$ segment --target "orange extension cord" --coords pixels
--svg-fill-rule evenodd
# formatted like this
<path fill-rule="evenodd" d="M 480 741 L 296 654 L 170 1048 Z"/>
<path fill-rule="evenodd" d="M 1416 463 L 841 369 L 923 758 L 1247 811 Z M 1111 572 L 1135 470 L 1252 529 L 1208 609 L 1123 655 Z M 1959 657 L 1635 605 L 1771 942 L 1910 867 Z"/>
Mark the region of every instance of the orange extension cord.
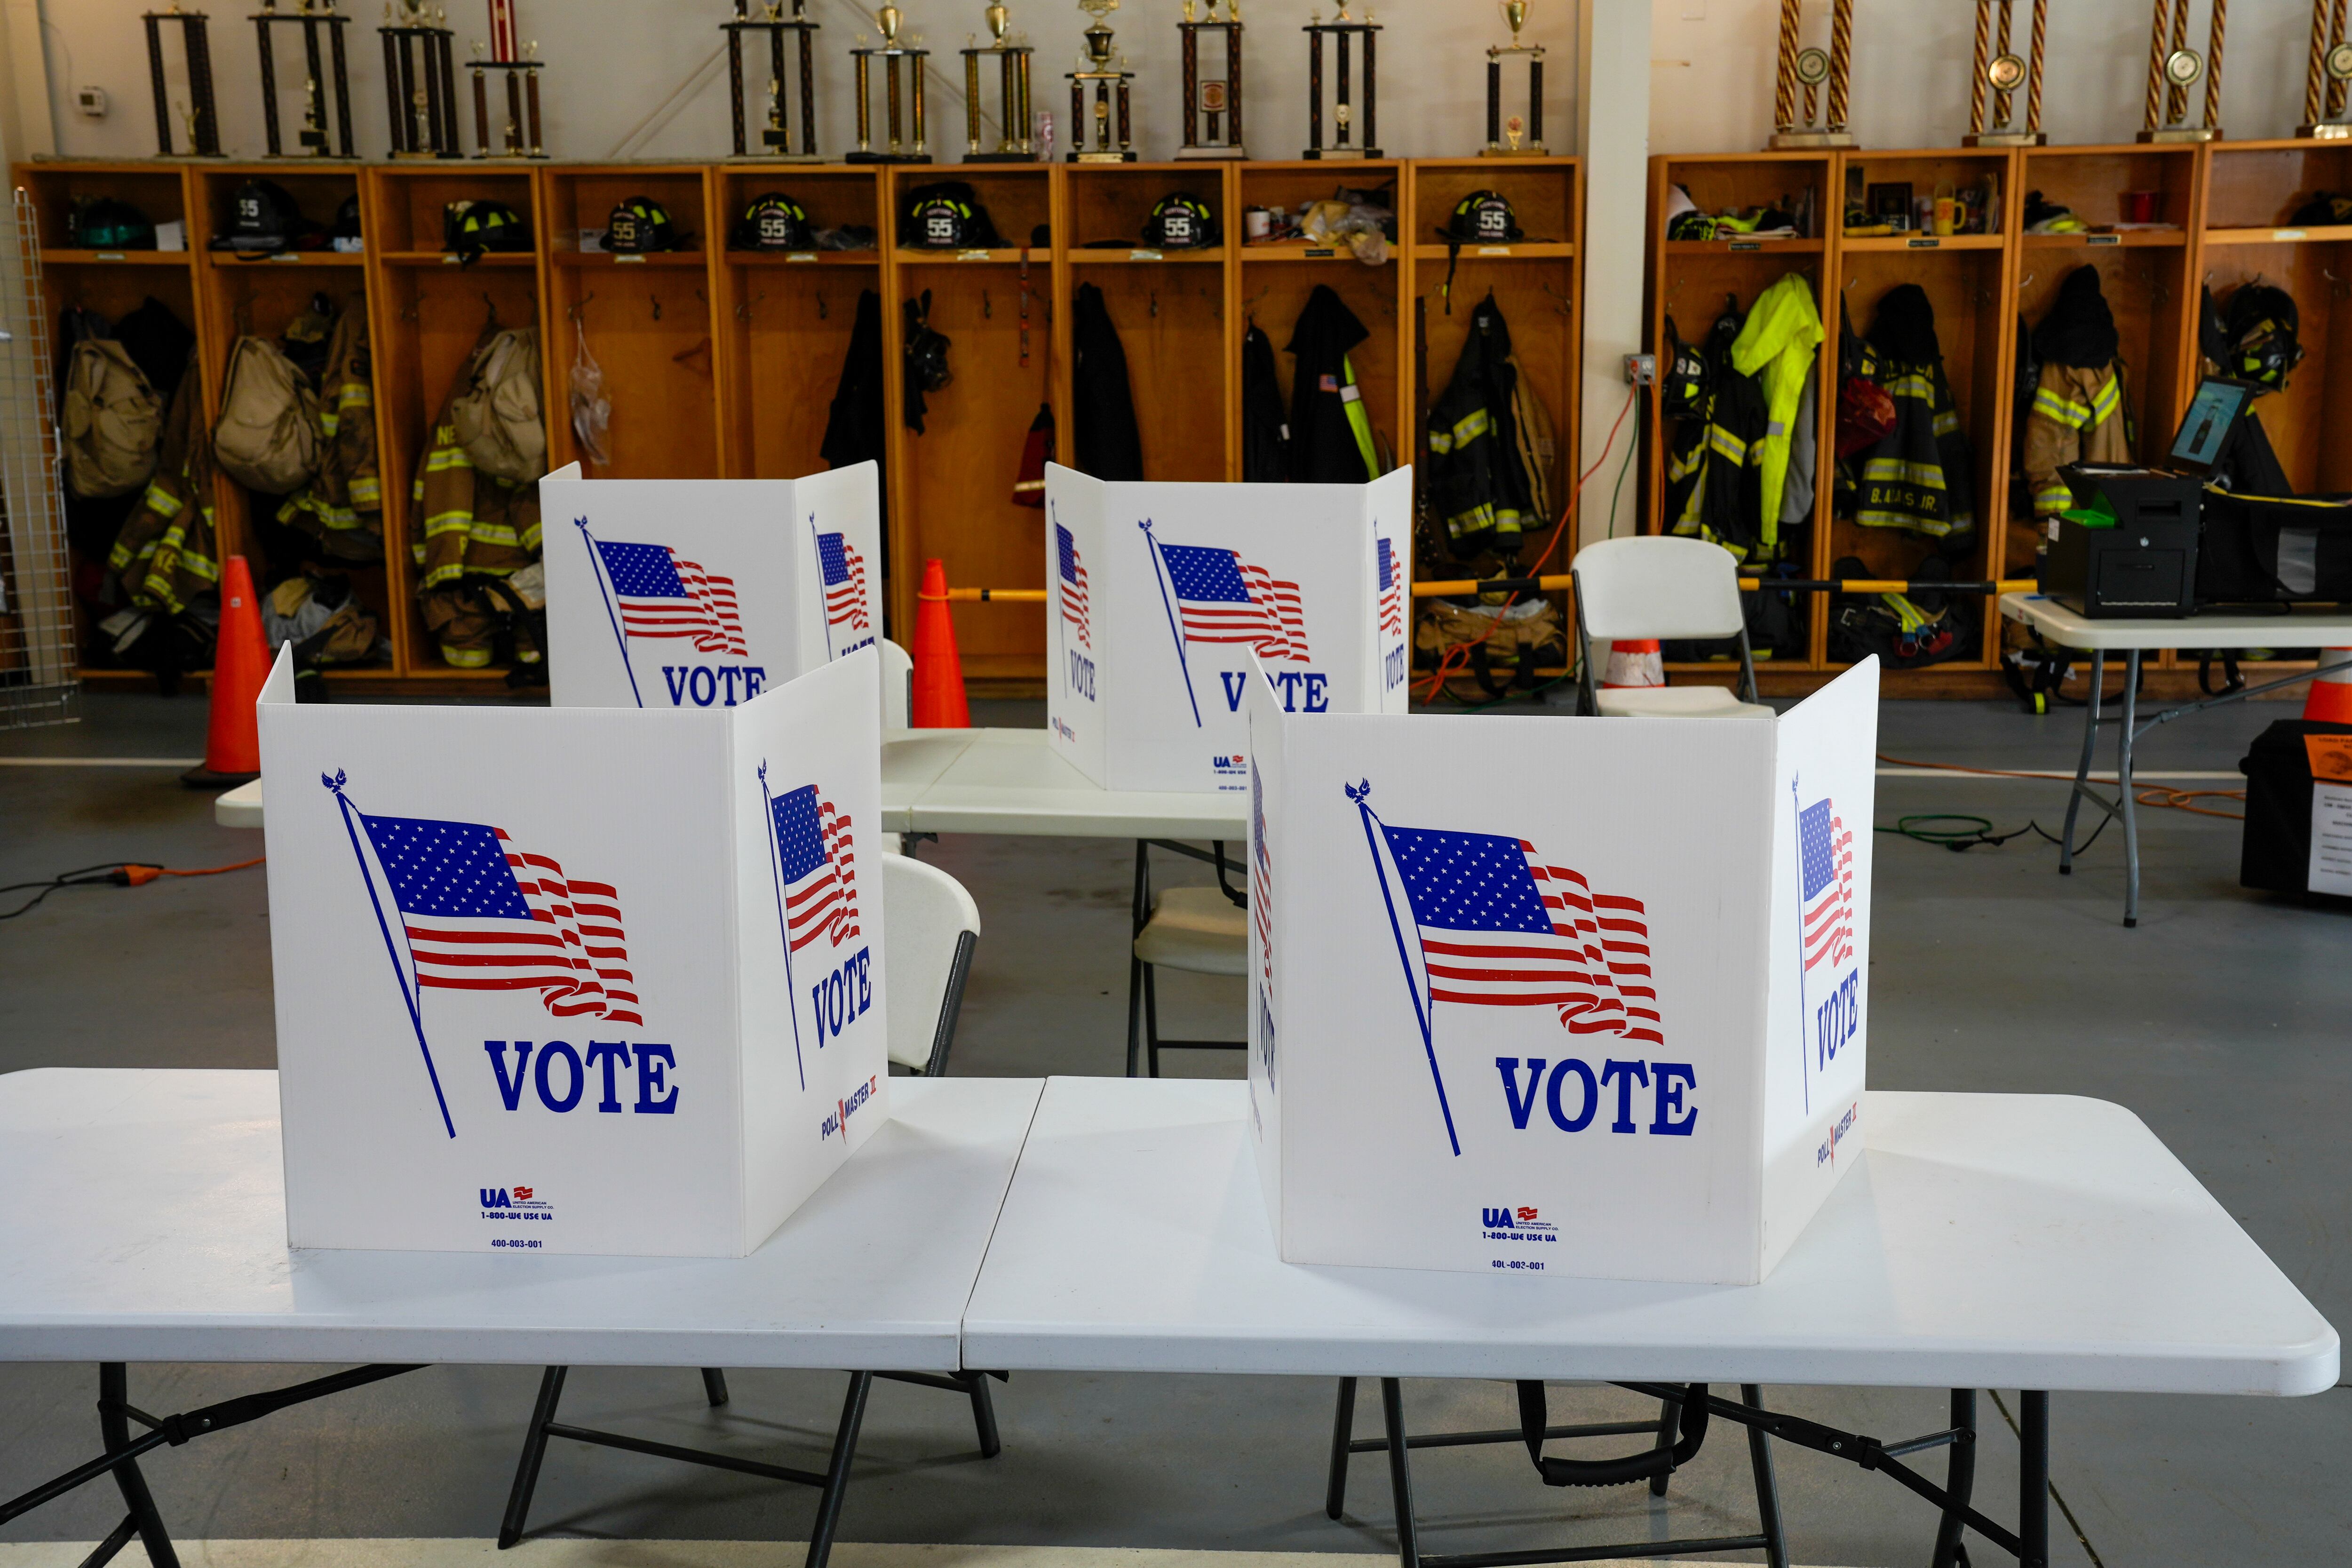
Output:
<path fill-rule="evenodd" d="M 2221 811 L 2189 804 L 2196 799 L 2210 797 L 2245 802 L 2244 790 L 2179 790 L 2161 785 L 2135 790 L 2135 802 L 2145 806 L 2172 808 L 2229 820 L 2243 820 L 2243 814 Z M 1912 767 L 1977 775 L 2043 779 L 2072 783 L 2075 775 L 2068 773 L 1994 769 L 1897 758 L 1882 752 L 1877 754 L 1877 761 L 1887 765 Z"/>
<path fill-rule="evenodd" d="M 42 880 L 0 887 L 0 893 L 37 887 L 41 890 L 18 908 L 0 914 L 0 920 L 11 919 L 28 911 L 52 892 L 63 887 L 107 885 L 139 888 L 163 877 L 204 877 L 240 870 L 264 864 L 266 856 L 241 862 L 205 868 L 175 868 L 136 862 L 109 862 L 74 869 Z"/>

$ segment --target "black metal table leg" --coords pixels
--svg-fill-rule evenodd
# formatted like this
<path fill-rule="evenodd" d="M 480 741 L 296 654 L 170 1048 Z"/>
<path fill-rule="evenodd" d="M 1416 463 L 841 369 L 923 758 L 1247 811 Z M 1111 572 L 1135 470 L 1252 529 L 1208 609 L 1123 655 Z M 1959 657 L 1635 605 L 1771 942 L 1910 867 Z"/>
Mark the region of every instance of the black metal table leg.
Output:
<path fill-rule="evenodd" d="M 726 1405 L 730 1398 L 722 1368 L 700 1368 L 708 1405 L 714 1408 Z"/>
<path fill-rule="evenodd" d="M 546 1367 L 497 1542 L 500 1550 L 511 1549 L 521 1537 L 546 1448 L 550 1426 L 556 1415 L 568 1368 L 563 1366 Z"/>
<path fill-rule="evenodd" d="M 803 1568 L 825 1568 L 836 1531 L 859 1431 L 875 1374 L 867 1372 L 852 1373 L 813 1530 Z"/>
<path fill-rule="evenodd" d="M 1967 1512 L 1971 1502 L 1975 1464 L 1977 1404 L 1974 1389 L 1953 1389 L 1950 1394 L 1950 1416 L 1952 1428 L 1957 1434 L 1948 1460 L 1947 1500 L 1939 1524 L 1931 1568 L 1958 1568 Z"/>
<path fill-rule="evenodd" d="M 971 1371 L 963 1374 L 968 1380 L 976 1433 L 982 1458 L 995 1458 L 1002 1450 L 1002 1442 L 992 1405 L 992 1397 L 988 1386 L 989 1377 L 985 1372 Z"/>
<path fill-rule="evenodd" d="M 1759 1515 L 1759 1532 L 1764 1538 L 1768 1568 L 1790 1568 L 1777 1489 L 1777 1479 L 1766 1433 L 1759 1427 L 1751 1426 L 1748 1429 L 1752 1477 Z M 1760 1384 L 1742 1384 L 1742 1400 L 1751 1409 L 1762 1409 Z"/>
<path fill-rule="evenodd" d="M 1381 1389 L 1401 1568 L 1419 1568 L 1416 1522 L 1410 1472 L 1408 1433 L 1402 1411 L 1400 1379 L 1383 1377 Z"/>
<path fill-rule="evenodd" d="M 2124 831 L 2126 868 L 2125 926 L 2129 929 L 2137 925 L 2139 883 L 2139 862 L 2136 807 L 2136 792 L 2133 782 L 2137 696 L 2142 660 L 2141 652 L 2136 648 L 2127 653 L 2118 747 L 2118 805 Z"/>
<path fill-rule="evenodd" d="M 2020 1568 L 2047 1568 L 2049 1558 L 2048 1534 L 2049 1470 L 2048 1393 L 2021 1390 Z"/>
<path fill-rule="evenodd" d="M 1657 1430 L 1658 1436 L 1657 1447 L 1670 1450 L 1675 1442 L 1679 1405 L 1672 1401 L 1662 1401 Z M 1663 1470 L 1649 1480 L 1649 1494 L 1654 1498 L 1664 1498 L 1667 1490 L 1671 1472 Z"/>
<path fill-rule="evenodd" d="M 135 1458 L 116 1466 L 113 1473 L 129 1511 L 124 1523 L 134 1528 L 154 1568 L 180 1568 L 176 1552 Z M 100 1416 L 103 1446 L 110 1452 L 129 1444 L 126 1363 L 103 1362 L 100 1368 Z M 112 1550 L 93 1554 L 92 1561 L 102 1563 L 129 1539 L 121 1526 L 108 1538 L 115 1542 Z"/>
<path fill-rule="evenodd" d="M 1334 1423 L 1326 1504 L 1326 1516 L 1337 1521 L 1342 1515 L 1347 1487 L 1358 1380 L 1352 1376 L 1339 1379 Z"/>
<path fill-rule="evenodd" d="M 2082 799 L 2086 789 L 2097 737 L 2104 676 L 2104 651 L 2094 650 L 2086 701 L 2084 736 L 2074 783 L 2071 791 L 2061 841 L 2060 875 L 2071 875 L 2074 844 L 2074 832 Z"/>

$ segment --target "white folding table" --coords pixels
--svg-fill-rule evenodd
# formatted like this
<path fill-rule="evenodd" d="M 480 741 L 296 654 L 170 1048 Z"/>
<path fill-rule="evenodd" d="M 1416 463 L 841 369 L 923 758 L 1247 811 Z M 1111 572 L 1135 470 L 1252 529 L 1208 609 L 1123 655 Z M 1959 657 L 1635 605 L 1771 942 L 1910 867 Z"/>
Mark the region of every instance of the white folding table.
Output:
<path fill-rule="evenodd" d="M 0 1077 L 0 1360 L 100 1362 L 102 1457 L 0 1507 L 0 1521 L 112 1470 L 130 1510 L 112 1547 L 142 1535 L 157 1563 L 171 1563 L 171 1542 L 138 1469 L 138 1455 L 428 1363 L 853 1369 L 842 1418 L 824 1475 L 746 1464 L 733 1467 L 821 1489 L 809 1564 L 820 1568 L 833 1535 L 872 1378 L 903 1372 L 933 1383 L 961 1379 L 961 1318 L 1043 1085 L 1035 1079 L 893 1079 L 891 1119 L 756 1252 L 741 1259 L 289 1249 L 286 1230 L 276 1073 L 266 1071 L 41 1068 Z M 376 1363 L 326 1378 L 159 1420 L 128 1405 L 126 1362 Z M 554 1410 L 544 1392 L 516 1492 L 525 1506 Z M 688 1458 L 663 1446 L 625 1440 L 608 1445 Z"/>
<path fill-rule="evenodd" d="M 2071 875 L 2074 829 L 2080 805 L 2086 798 L 2106 817 L 2119 817 L 2124 830 L 2126 868 L 2125 926 L 2137 926 L 2140 871 L 2132 759 L 2137 739 L 2150 730 L 2193 713 L 2312 679 L 2306 671 L 2160 711 L 2144 723 L 2138 722 L 2137 700 L 2143 654 L 2180 647 L 2232 650 L 2263 647 L 2352 647 L 2352 612 L 2294 609 L 2284 613 L 2230 612 L 2167 619 L 2095 619 L 2042 594 L 2011 593 L 1999 598 L 2000 615 L 2032 629 L 2051 643 L 2092 654 L 2084 736 L 2061 841 L 2060 872 Z M 2089 776 L 2101 718 L 2105 656 L 2112 650 L 2126 654 L 2126 665 L 2117 735 L 2117 791 L 2113 801 L 2090 786 Z"/>
<path fill-rule="evenodd" d="M 1939 1509 L 1938 1563 L 1950 1564 L 1965 1526 L 2030 1563 L 2047 1562 L 2047 1404 L 2049 1390 L 2294 1395 L 2332 1387 L 2338 1371 L 2337 1334 L 2140 1121 L 2116 1105 L 2075 1097 L 1870 1092 L 1859 1121 L 1866 1153 L 1765 1284 L 1726 1287 L 1289 1265 L 1276 1258 L 1249 1142 L 1249 1086 L 1235 1081 L 1050 1079 L 965 1318 L 965 1363 L 1010 1369 L 1318 1374 L 1342 1378 L 1328 1510 L 1337 1518 L 1349 1450 L 1387 1451 L 1403 1562 L 1473 1567 L 1656 1552 L 1657 1543 L 1437 1559 L 1417 1553 L 1399 1378 L 1614 1380 L 1689 1406 L 1702 1396 L 1662 1384 L 1741 1383 L 1745 1401 L 1703 1400 L 1712 1415 L 1748 1426 L 1762 1525 L 1757 1535 L 1676 1544 L 1675 1551 L 1758 1549 L 1784 1563 L 1766 1434 L 1885 1470 Z M 1757 1386 L 1767 1382 L 1954 1389 L 1952 1429 L 1888 1445 L 1761 1410 Z M 1971 1508 L 1974 1389 L 2021 1387 L 2025 1455 L 2019 1528 L 2013 1533 Z M 1387 1438 L 1350 1443 L 1354 1378 L 1381 1377 Z M 1938 1489 L 1900 1463 L 1900 1456 L 1939 1445 L 1952 1448 L 1948 1486 Z"/>

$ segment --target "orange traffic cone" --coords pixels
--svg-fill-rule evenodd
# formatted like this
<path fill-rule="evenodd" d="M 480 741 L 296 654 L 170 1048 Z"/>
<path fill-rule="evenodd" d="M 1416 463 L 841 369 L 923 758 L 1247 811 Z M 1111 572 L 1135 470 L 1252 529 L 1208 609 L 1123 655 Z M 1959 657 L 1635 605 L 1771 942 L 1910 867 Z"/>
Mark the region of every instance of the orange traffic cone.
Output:
<path fill-rule="evenodd" d="M 947 595 L 947 584 L 941 561 L 927 559 L 919 594 L 912 656 L 913 676 L 910 721 L 914 728 L 970 728 L 971 717 Z"/>
<path fill-rule="evenodd" d="M 1665 684 L 1661 646 L 1658 639 L 1619 639 L 1612 643 L 1602 682 L 1603 688 L 1632 688 L 1662 687 Z"/>
<path fill-rule="evenodd" d="M 2337 723 L 2352 723 L 2352 648 L 2322 648 L 2319 653 L 2318 667 L 2308 693 L 2303 715 L 2305 721 Z"/>
<path fill-rule="evenodd" d="M 226 788 L 258 778 L 260 769 L 256 702 L 271 667 L 250 572 L 245 557 L 227 556 L 221 585 L 221 615 L 209 694 L 209 724 L 204 763 L 181 774 L 183 784 L 193 788 Z"/>

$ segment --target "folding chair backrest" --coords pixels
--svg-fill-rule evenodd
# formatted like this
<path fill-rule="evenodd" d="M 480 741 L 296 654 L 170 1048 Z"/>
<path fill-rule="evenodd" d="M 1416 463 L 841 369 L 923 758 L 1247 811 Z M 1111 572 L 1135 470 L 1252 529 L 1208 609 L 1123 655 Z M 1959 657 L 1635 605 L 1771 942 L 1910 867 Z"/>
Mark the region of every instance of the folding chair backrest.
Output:
<path fill-rule="evenodd" d="M 1744 618 L 1734 556 L 1719 546 L 1703 540 L 1664 536 L 1645 536 L 1598 542 L 1579 551 L 1573 563 L 1582 634 L 1590 639 L 1706 638 L 1733 637 L 1743 629 Z"/>
<path fill-rule="evenodd" d="M 882 725 L 885 730 L 902 730 L 909 727 L 912 658 L 904 647 L 888 639 L 879 641 Z"/>
<path fill-rule="evenodd" d="M 884 876 L 884 937 L 888 1030 L 887 1051 L 891 1062 L 933 1074 L 943 1072 L 981 921 L 975 901 L 955 879 L 937 868 L 901 855 L 881 856 Z"/>

